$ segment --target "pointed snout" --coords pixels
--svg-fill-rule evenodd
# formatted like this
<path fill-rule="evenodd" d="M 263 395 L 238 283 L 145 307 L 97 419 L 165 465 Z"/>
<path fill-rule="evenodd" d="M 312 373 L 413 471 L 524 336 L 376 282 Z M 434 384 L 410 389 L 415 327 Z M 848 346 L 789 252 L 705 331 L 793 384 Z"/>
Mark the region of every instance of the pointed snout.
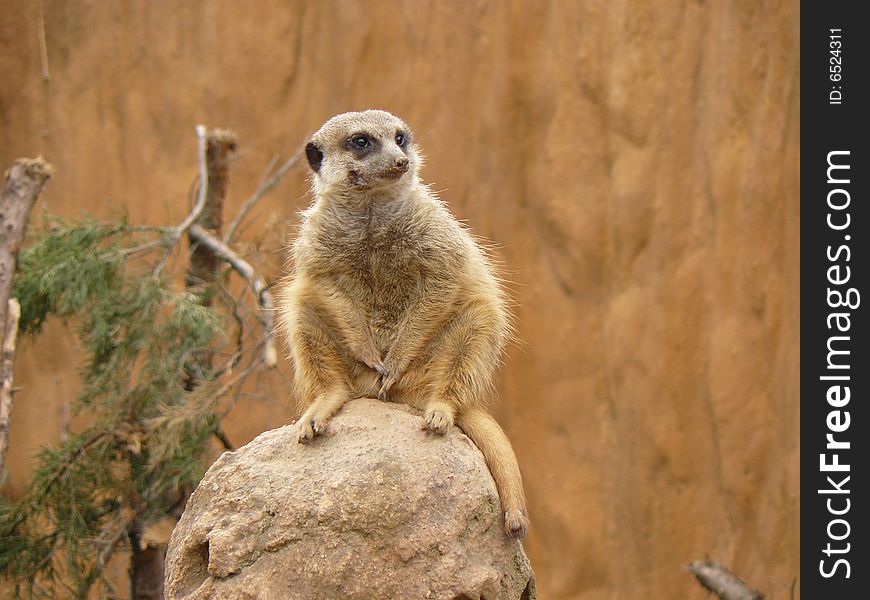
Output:
<path fill-rule="evenodd" d="M 410 162 L 408 157 L 404 156 L 397 156 L 395 157 L 391 157 L 387 163 L 386 169 L 382 173 L 382 177 L 388 180 L 397 180 L 404 176 L 410 169 Z"/>

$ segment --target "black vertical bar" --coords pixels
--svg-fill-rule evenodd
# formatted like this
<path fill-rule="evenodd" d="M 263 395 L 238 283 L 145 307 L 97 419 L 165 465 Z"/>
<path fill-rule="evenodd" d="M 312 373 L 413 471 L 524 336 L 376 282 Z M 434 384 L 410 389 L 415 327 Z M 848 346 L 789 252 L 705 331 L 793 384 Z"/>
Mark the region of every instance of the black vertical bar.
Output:
<path fill-rule="evenodd" d="M 866 125 L 870 112 L 867 92 L 869 23 L 859 15 L 866 6 L 859 2 L 814 2 L 801 2 L 801 583 L 801 597 L 809 599 L 854 599 L 870 597 L 870 559 L 866 550 L 870 539 L 866 529 L 867 494 L 858 491 L 868 489 L 868 397 L 870 365 L 865 301 L 869 303 L 867 241 L 870 234 Z"/>

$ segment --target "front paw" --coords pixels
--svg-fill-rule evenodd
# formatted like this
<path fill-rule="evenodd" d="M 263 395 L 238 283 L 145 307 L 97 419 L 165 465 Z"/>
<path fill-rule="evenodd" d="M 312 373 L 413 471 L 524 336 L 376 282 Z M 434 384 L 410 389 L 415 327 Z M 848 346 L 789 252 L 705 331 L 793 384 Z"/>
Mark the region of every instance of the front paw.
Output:
<path fill-rule="evenodd" d="M 504 526 L 505 531 L 508 536 L 517 539 L 522 539 L 527 535 L 529 527 L 529 520 L 524 511 L 519 509 L 509 509 L 504 514 L 505 521 Z"/>
<path fill-rule="evenodd" d="M 381 375 L 381 382 L 382 384 L 377 396 L 379 400 L 383 401 L 387 400 L 387 395 L 390 389 L 396 381 L 396 376 L 386 371 Z"/>
<path fill-rule="evenodd" d="M 316 435 L 323 434 L 326 430 L 327 420 L 321 417 L 310 415 L 304 415 L 299 422 L 299 428 L 297 434 L 297 442 L 305 444 L 313 440 Z"/>
<path fill-rule="evenodd" d="M 360 349 L 358 348 L 354 350 L 354 357 L 370 369 L 376 371 L 382 375 L 386 373 L 387 369 L 384 365 L 384 361 L 379 350 L 378 350 L 372 342 L 366 348 Z"/>
<path fill-rule="evenodd" d="M 387 369 L 384 365 L 383 360 L 379 352 L 375 348 L 371 348 L 366 351 L 359 354 L 357 359 L 371 369 L 377 372 L 382 376 L 388 373 Z"/>
<path fill-rule="evenodd" d="M 423 429 L 438 435 L 444 435 L 453 427 L 453 414 L 449 407 L 441 405 L 435 405 L 427 408 L 424 417 L 424 422 Z"/>

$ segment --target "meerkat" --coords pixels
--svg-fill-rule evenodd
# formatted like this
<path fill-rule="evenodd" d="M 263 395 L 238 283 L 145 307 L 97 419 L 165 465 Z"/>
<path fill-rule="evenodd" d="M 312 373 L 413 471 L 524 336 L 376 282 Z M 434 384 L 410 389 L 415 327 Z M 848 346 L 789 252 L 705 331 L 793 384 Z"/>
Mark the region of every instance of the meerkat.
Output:
<path fill-rule="evenodd" d="M 519 539 L 526 535 L 529 523 L 520 470 L 508 437 L 485 408 L 492 391 L 493 376 L 511 332 L 504 292 L 483 249 L 417 175 L 422 161 L 411 131 L 403 121 L 383 110 L 339 114 L 322 125 L 304 149 L 313 174 L 313 202 L 303 213 L 298 235 L 292 247 L 292 267 L 277 296 L 278 327 L 283 331 L 293 368 L 296 394 L 304 411 L 298 422 L 298 441 L 304 444 L 325 431 L 329 419 L 349 400 L 365 396 L 407 404 L 423 411 L 423 428 L 437 436 L 457 425 L 480 449 L 495 481 L 503 508 L 505 532 Z"/>

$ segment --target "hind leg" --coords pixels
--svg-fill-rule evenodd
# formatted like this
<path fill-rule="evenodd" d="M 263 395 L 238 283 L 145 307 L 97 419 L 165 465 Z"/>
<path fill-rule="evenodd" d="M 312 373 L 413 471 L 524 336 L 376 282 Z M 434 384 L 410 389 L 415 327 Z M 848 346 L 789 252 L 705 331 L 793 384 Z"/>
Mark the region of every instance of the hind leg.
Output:
<path fill-rule="evenodd" d="M 429 383 L 427 390 L 429 397 L 425 405 L 424 428 L 436 434 L 445 434 L 452 426 L 457 416 L 465 407 L 482 405 L 489 389 L 494 368 L 499 360 L 505 335 L 504 314 L 487 297 L 470 300 L 446 323 L 432 343 L 428 353 L 431 358 L 425 367 Z"/>

